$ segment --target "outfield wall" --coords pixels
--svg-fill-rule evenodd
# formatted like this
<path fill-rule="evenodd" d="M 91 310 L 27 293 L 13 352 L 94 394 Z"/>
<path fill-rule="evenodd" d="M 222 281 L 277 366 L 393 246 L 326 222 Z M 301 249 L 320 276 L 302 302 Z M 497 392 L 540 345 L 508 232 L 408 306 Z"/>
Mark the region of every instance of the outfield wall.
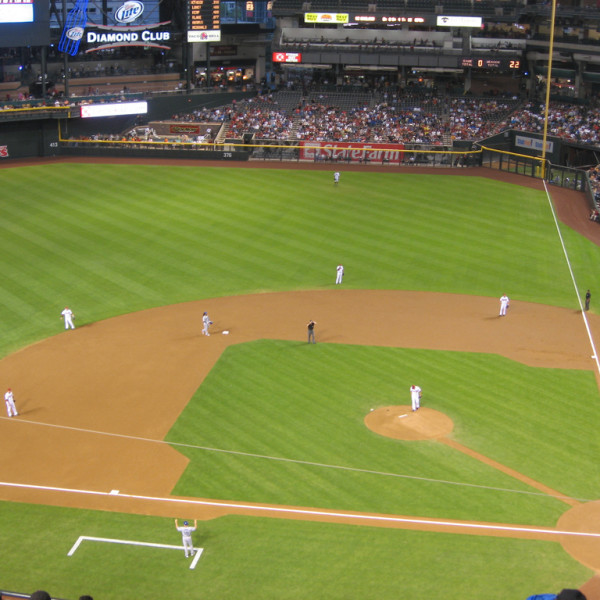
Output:
<path fill-rule="evenodd" d="M 195 148 L 189 145 L 190 149 L 177 149 L 140 147 L 136 148 L 127 146 L 122 147 L 93 145 L 83 146 L 74 141 L 72 144 L 62 145 L 60 151 L 60 156 L 127 158 L 139 158 L 150 159 L 154 158 L 167 159 L 217 160 L 232 161 L 248 161 L 252 151 L 235 151 L 207 150 Z"/>
<path fill-rule="evenodd" d="M 29 121 L 14 121 L 0 124 L 0 160 L 15 158 L 44 157 L 55 156 L 59 154 L 58 120 L 52 119 Z"/>

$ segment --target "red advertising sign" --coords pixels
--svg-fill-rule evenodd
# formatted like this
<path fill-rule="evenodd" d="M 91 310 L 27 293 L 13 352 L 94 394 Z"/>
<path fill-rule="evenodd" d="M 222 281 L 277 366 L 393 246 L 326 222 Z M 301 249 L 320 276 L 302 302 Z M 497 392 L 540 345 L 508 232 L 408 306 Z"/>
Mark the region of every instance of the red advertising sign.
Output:
<path fill-rule="evenodd" d="M 302 53 L 274 52 L 272 58 L 272 62 L 283 63 L 302 63 Z"/>
<path fill-rule="evenodd" d="M 331 160 L 346 161 L 354 163 L 365 162 L 379 163 L 386 162 L 393 164 L 399 164 L 403 161 L 404 153 L 404 144 L 360 143 L 337 142 L 301 141 L 300 160 Z"/>

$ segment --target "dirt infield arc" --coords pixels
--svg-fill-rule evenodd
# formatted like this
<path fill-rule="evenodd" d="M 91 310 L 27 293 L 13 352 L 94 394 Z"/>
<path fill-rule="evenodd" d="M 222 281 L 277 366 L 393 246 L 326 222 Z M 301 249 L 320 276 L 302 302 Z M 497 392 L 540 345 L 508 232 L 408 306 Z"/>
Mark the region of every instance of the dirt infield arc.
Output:
<path fill-rule="evenodd" d="M 380 526 L 463 532 L 465 524 L 399 516 L 357 515 L 297 507 L 272 507 L 174 498 L 169 495 L 186 467 L 187 459 L 168 445 L 160 443 L 227 345 L 265 338 L 304 341 L 307 314 L 319 321 L 318 342 L 378 345 L 496 353 L 532 366 L 593 369 L 589 342 L 578 311 L 514 301 L 508 318 L 497 317 L 498 299 L 400 291 L 359 291 L 338 289 L 318 291 L 258 294 L 249 296 L 219 298 L 147 310 L 87 325 L 39 342 L 0 361 L 0 380 L 10 380 L 19 393 L 19 419 L 0 418 L 0 433 L 6 453 L 14 458 L 2 465 L 2 481 L 28 487 L 0 485 L 0 499 L 165 516 L 172 516 L 181 509 L 173 502 L 190 500 L 185 513 L 204 519 L 229 514 L 266 514 L 277 517 L 365 523 Z M 560 522 L 555 530 L 514 528 L 508 524 L 484 524 L 468 533 L 483 535 L 504 535 L 560 541 L 575 558 L 600 571 L 600 537 L 586 540 L 570 539 L 565 543 L 560 531 L 600 532 L 599 507 L 582 508 L 577 502 L 565 499 L 566 528 Z M 200 316 L 205 309 L 215 316 L 214 334 L 208 338 L 201 335 Z M 446 431 L 427 430 L 427 411 L 419 428 L 428 437 L 443 437 Z M 559 498 L 561 494 L 527 479 L 527 483 Z M 371 316 L 368 323 L 355 317 L 367 305 Z M 600 318 L 590 314 L 592 330 L 600 332 Z M 99 493 L 69 493 L 73 489 Z M 229 336 L 218 333 L 227 328 Z"/>

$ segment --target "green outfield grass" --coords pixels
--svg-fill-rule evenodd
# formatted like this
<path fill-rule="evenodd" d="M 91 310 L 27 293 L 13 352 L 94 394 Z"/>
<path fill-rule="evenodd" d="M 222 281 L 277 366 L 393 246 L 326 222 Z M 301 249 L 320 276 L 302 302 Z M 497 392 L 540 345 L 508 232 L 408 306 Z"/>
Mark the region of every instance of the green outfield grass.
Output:
<path fill-rule="evenodd" d="M 333 287 L 337 263 L 346 266 L 345 287 L 361 289 L 406 289 L 495 296 L 579 308 L 546 196 L 542 192 L 476 177 L 344 173 L 337 188 L 330 172 L 216 168 L 56 164 L 0 170 L 0 251 L 4 257 L 0 293 L 0 356 L 63 330 L 59 315 L 66 303 L 74 310 L 78 325 L 150 307 L 224 295 Z M 319 344 L 315 347 L 267 340 L 228 348 L 170 433 L 168 439 L 237 453 L 187 449 L 191 464 L 174 492 L 188 495 L 447 518 L 472 519 L 551 526 L 567 506 L 474 460 L 431 441 L 407 443 L 381 438 L 365 429 L 361 422 L 368 408 L 406 402 L 406 381 L 418 378 L 428 405 L 452 416 L 456 440 L 567 495 L 585 499 L 597 498 L 598 389 L 593 374 L 552 369 L 532 369 L 497 356 Z M 80 534 L 173 544 L 180 542 L 171 520 L 3 503 L 0 510 L 0 545 L 8 550 L 0 586 L 28 593 L 40 587 L 69 600 L 89 592 L 98 600 L 131 598 L 296 599 L 438 597 L 453 600 L 475 597 L 504 600 L 581 585 L 592 573 L 571 559 L 557 544 L 236 517 L 202 523 L 197 541 L 207 549 L 194 572 L 176 551 L 85 544 L 71 559 L 65 555 Z M 600 289 L 600 249 L 566 227 L 561 228 L 580 289 Z M 263 456 L 306 462 L 277 462 Z"/>
<path fill-rule="evenodd" d="M 576 307 L 575 298 L 545 196 L 542 192 L 475 177 L 342 173 L 341 185 L 334 187 L 330 172 L 245 169 L 65 164 L 2 170 L 0 251 L 3 257 L 3 285 L 0 291 L 1 321 L 10 325 L 0 341 L 0 355 L 61 330 L 58 315 L 66 303 L 73 308 L 79 324 L 149 307 L 208 297 L 272 290 L 327 288 L 334 281 L 336 265 L 342 260 L 346 268 L 345 287 L 426 290 L 498 296 L 507 291 L 512 298 Z M 581 240 L 581 269 L 587 276 L 585 286 L 600 289 L 596 266 L 600 261 L 600 248 Z"/>

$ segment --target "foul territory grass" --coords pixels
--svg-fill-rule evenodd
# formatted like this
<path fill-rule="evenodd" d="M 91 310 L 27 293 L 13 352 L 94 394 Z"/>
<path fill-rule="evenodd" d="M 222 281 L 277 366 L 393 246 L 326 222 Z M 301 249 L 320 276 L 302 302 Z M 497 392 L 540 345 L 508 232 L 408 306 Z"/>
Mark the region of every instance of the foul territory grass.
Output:
<path fill-rule="evenodd" d="M 459 600 L 485 589 L 486 599 L 503 600 L 507 597 L 524 598 L 531 593 L 561 589 L 589 576 L 589 571 L 571 559 L 556 544 L 496 538 L 491 544 L 488 538 L 247 517 L 228 517 L 200 523 L 194 545 L 206 548 L 195 569 L 189 570 L 190 560 L 183 557 L 183 551 L 86 542 L 70 558 L 66 555 L 79 536 L 84 535 L 175 545 L 182 540 L 169 519 L 0 502 L 0 543 L 11 550 L 4 553 L 2 588 L 32 593 L 35 589 L 48 589 L 53 597 L 76 598 L 85 593 L 104 600 L 159 597 L 169 600 L 204 598 L 219 600 L 325 598 L 332 599 L 397 598 L 403 595 L 418 598 L 438 597 L 441 589 L 448 600 Z M 27 527 L 13 527 L 14 520 Z"/>
<path fill-rule="evenodd" d="M 74 309 L 78 325 L 145 308 L 210 297 L 253 292 L 332 288 L 338 262 L 346 266 L 345 287 L 361 289 L 406 289 L 497 296 L 577 308 L 576 299 L 545 193 L 481 178 L 344 172 L 337 188 L 329 172 L 178 167 L 57 164 L 1 170 L 0 227 L 3 284 L 0 289 L 0 356 L 62 330 L 59 314 L 66 303 Z M 426 392 L 423 402 L 452 416 L 455 440 L 570 496 L 594 498 L 598 391 L 590 373 L 529 369 L 498 357 L 328 345 L 305 346 L 265 341 L 228 349 L 171 432 L 169 439 L 237 453 L 187 449 L 191 463 L 176 493 L 326 507 L 551 525 L 565 508 L 560 501 L 531 493 L 531 488 L 475 460 L 433 442 L 406 443 L 382 438 L 364 429 L 362 418 L 371 407 L 406 402 L 406 381 L 417 380 Z M 1 586 L 27 592 L 44 586 L 57 597 L 74 598 L 86 592 L 104 600 L 158 595 L 163 598 L 333 598 L 462 597 L 509 598 L 579 586 L 591 573 L 568 556 L 557 544 L 231 516 L 202 524 L 196 541 L 207 548 L 195 572 L 174 552 L 105 545 L 85 546 L 70 559 L 65 555 L 80 534 L 172 544 L 179 540 L 170 519 L 0 503 L 0 542 L 6 551 Z M 579 288 L 600 289 L 599 248 L 561 226 Z M 272 461 L 262 455 L 309 461 L 320 465 Z"/>

